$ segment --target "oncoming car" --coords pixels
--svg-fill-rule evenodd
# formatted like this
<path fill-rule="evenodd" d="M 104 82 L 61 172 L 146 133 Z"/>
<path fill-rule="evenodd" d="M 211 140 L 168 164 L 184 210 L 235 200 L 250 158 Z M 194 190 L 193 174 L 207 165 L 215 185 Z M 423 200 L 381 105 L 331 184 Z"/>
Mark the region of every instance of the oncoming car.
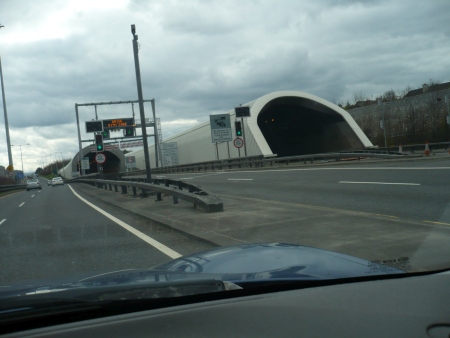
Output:
<path fill-rule="evenodd" d="M 27 183 L 26 187 L 27 191 L 34 189 L 42 189 L 42 187 L 39 181 L 40 180 L 35 179 L 31 179 L 27 181 Z"/>
<path fill-rule="evenodd" d="M 52 179 L 52 187 L 56 186 L 57 185 L 64 185 L 64 183 L 61 177 L 56 177 Z"/>

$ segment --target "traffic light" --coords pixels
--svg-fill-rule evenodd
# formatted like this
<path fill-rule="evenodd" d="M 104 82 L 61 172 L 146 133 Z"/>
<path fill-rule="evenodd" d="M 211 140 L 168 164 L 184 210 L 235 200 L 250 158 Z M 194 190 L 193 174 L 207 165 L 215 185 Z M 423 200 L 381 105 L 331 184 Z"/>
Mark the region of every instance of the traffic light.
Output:
<path fill-rule="evenodd" d="M 103 139 L 109 139 L 110 137 L 110 130 L 104 130 L 102 133 Z"/>
<path fill-rule="evenodd" d="M 104 149 L 103 139 L 103 135 L 101 134 L 96 134 L 95 137 L 96 151 L 98 152 L 102 152 Z"/>
<path fill-rule="evenodd" d="M 235 129 L 236 135 L 237 137 L 241 137 L 242 135 L 242 126 L 240 121 L 235 121 Z"/>
<path fill-rule="evenodd" d="M 124 136 L 127 137 L 134 136 L 134 128 L 125 128 L 124 131 Z"/>

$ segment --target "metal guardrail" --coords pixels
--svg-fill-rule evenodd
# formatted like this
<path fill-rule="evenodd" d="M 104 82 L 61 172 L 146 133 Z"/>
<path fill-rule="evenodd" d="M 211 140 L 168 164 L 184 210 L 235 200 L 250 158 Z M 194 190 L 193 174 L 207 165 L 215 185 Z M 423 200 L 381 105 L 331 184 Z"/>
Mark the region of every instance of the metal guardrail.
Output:
<path fill-rule="evenodd" d="M 174 204 L 178 204 L 178 199 L 180 199 L 193 203 L 195 209 L 205 212 L 216 212 L 223 211 L 223 202 L 217 197 L 203 190 L 199 187 L 180 180 L 160 180 L 156 179 L 152 180 L 152 183 L 125 181 L 75 178 L 77 179 L 67 180 L 67 183 L 85 183 L 97 186 L 99 188 L 112 191 L 119 192 L 119 186 L 122 194 L 128 194 L 128 188 L 132 189 L 133 196 L 138 197 L 137 189 L 141 190 L 140 197 L 148 197 L 148 192 L 152 192 L 156 194 L 156 201 L 162 201 L 162 194 L 171 195 L 173 199 Z"/>
<path fill-rule="evenodd" d="M 16 190 L 24 189 L 26 188 L 26 184 L 23 184 L 19 185 L 0 185 L 0 192 L 4 192 Z"/>
<path fill-rule="evenodd" d="M 429 143 L 428 145 L 430 149 L 430 151 L 433 151 L 433 149 L 448 149 L 450 146 L 450 142 L 441 142 L 437 143 Z M 412 145 L 402 145 L 403 152 L 404 151 L 409 151 L 414 152 L 415 150 L 419 150 L 423 151 L 425 147 L 425 144 L 414 144 Z M 399 146 L 393 146 L 395 147 L 379 148 L 375 148 L 373 149 L 382 150 L 397 150 L 398 152 Z"/>
<path fill-rule="evenodd" d="M 152 168 L 152 174 L 186 172 L 195 172 L 211 170 L 218 170 L 247 167 L 254 168 L 269 166 L 273 166 L 274 164 L 281 163 L 288 165 L 294 162 L 313 163 L 318 160 L 330 160 L 339 161 L 352 159 L 353 160 L 359 160 L 363 158 L 376 158 L 389 159 L 408 158 L 422 156 L 395 152 L 388 152 L 377 149 L 375 150 L 365 150 L 349 152 L 342 152 L 304 155 L 284 157 L 272 157 L 268 158 L 261 156 L 263 155 L 237 159 L 228 159 L 217 161 L 213 161 L 190 164 L 159 168 Z M 124 172 L 120 173 L 122 178 L 138 175 L 144 175 L 146 170 L 136 170 L 131 172 Z"/>

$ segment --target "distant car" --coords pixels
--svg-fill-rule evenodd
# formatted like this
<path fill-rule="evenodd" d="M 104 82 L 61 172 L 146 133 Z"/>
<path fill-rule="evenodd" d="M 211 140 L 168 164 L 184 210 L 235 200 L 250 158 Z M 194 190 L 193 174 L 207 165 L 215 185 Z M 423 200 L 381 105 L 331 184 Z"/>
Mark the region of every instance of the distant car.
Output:
<path fill-rule="evenodd" d="M 40 180 L 35 179 L 31 179 L 27 181 L 27 183 L 26 187 L 27 191 L 34 189 L 42 189 L 42 187 L 39 181 Z"/>
<path fill-rule="evenodd" d="M 64 183 L 61 177 L 56 177 L 52 179 L 52 187 L 56 186 L 57 185 L 64 185 Z"/>

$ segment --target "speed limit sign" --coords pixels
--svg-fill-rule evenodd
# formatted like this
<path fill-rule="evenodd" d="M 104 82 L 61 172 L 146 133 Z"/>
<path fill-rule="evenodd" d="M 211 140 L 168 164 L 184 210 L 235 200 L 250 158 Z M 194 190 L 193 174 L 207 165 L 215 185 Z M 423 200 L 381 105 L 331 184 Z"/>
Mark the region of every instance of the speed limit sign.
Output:
<path fill-rule="evenodd" d="M 238 138 L 235 139 L 233 143 L 236 148 L 241 148 L 244 144 L 244 143 L 243 139 L 242 139 L 238 137 Z"/>
<path fill-rule="evenodd" d="M 95 161 L 99 164 L 101 164 L 105 163 L 106 159 L 106 158 L 105 154 L 101 153 L 97 153 L 95 157 Z"/>

